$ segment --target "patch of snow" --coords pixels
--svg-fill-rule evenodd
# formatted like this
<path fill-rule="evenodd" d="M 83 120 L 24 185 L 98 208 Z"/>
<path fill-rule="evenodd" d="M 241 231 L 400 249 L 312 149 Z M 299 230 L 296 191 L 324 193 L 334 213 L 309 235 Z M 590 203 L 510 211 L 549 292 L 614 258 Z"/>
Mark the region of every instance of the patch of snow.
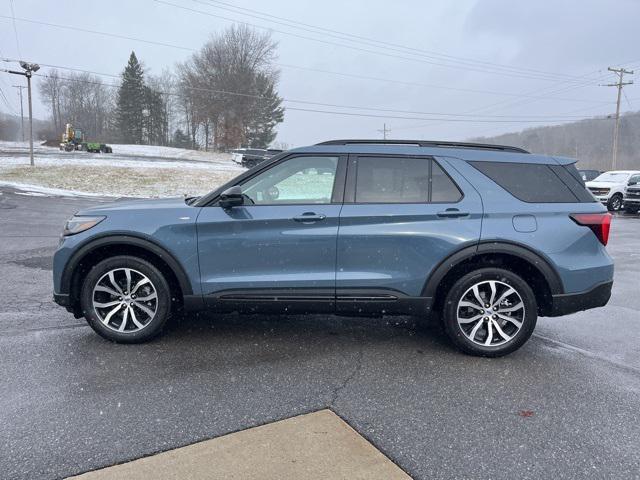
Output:
<path fill-rule="evenodd" d="M 27 184 L 15 182 L 0 181 L 0 186 L 7 186 L 19 190 L 21 190 L 25 193 L 17 193 L 19 194 L 33 196 L 60 196 L 83 197 L 120 197 L 124 195 L 99 194 L 95 193 L 72 190 L 45 187 L 37 185 Z M 131 197 L 138 198 L 142 198 L 144 197 L 130 195 Z"/>
<path fill-rule="evenodd" d="M 223 153 L 197 151 L 170 147 L 139 145 L 112 145 L 113 153 L 108 154 L 81 152 L 64 152 L 55 147 L 48 147 L 38 144 L 34 144 L 34 153 L 36 165 L 86 165 L 140 168 L 146 167 L 169 168 L 182 168 L 186 166 L 194 168 L 240 171 L 245 170 L 234 162 L 231 154 Z M 0 166 L 7 165 L 22 165 L 29 162 L 29 149 L 28 142 L 16 142 L 0 141 Z"/>

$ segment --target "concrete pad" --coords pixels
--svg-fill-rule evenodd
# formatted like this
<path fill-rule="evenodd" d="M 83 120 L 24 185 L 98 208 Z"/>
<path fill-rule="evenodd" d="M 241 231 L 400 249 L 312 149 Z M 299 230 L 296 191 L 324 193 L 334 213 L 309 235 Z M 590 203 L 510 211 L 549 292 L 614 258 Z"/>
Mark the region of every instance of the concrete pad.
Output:
<path fill-rule="evenodd" d="M 329 409 L 316 412 L 253 428 L 140 459 L 73 477 L 78 480 L 155 479 L 272 479 L 364 479 L 405 480 L 411 478 Z"/>

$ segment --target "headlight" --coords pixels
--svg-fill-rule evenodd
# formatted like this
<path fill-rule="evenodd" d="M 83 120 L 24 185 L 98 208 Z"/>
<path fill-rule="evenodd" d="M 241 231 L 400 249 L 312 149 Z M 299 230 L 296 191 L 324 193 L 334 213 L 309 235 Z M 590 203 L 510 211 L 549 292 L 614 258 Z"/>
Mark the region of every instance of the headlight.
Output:
<path fill-rule="evenodd" d="M 77 234 L 87 230 L 93 227 L 102 221 L 107 217 L 104 216 L 72 216 L 67 222 L 64 228 L 63 236 L 67 236 Z"/>

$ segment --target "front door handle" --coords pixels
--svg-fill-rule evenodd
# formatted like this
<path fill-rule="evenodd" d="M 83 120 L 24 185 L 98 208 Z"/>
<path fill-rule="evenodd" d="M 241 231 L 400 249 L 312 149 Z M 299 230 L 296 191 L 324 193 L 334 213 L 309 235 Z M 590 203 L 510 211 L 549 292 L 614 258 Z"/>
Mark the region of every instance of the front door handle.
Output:
<path fill-rule="evenodd" d="M 467 212 L 463 212 L 456 208 L 447 208 L 446 210 L 438 212 L 437 216 L 444 218 L 455 218 L 468 216 L 470 214 Z"/>
<path fill-rule="evenodd" d="M 292 218 L 294 221 L 304 223 L 313 223 L 324 220 L 327 216 L 323 214 L 317 214 L 313 212 L 306 212 L 301 215 Z"/>

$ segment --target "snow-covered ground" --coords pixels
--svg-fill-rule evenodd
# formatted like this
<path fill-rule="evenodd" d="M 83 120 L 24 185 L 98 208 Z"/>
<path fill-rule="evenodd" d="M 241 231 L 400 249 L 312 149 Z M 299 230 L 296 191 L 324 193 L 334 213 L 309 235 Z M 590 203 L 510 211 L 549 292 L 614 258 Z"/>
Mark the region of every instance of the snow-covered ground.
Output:
<path fill-rule="evenodd" d="M 68 194 L 123 196 L 170 196 L 184 194 L 204 194 L 245 170 L 232 161 L 229 154 L 195 151 L 169 147 L 130 145 L 113 145 L 113 154 L 94 154 L 83 152 L 62 152 L 57 148 L 34 145 L 36 169 L 29 166 L 28 142 L 0 142 L 0 184 L 11 185 L 15 187 L 48 194 Z"/>

